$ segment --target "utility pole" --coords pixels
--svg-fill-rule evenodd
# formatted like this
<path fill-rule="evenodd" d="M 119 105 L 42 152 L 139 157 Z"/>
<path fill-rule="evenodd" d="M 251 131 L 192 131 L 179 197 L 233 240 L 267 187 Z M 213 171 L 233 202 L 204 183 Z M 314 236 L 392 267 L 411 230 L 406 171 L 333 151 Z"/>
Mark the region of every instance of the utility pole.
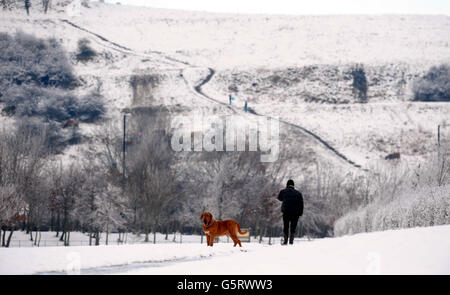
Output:
<path fill-rule="evenodd" d="M 126 175 L 125 176 L 126 170 L 126 130 L 126 119 L 127 113 L 124 113 L 123 120 L 123 150 L 122 169 L 122 180 L 123 192 L 125 191 L 125 187 Z"/>
<path fill-rule="evenodd" d="M 122 172 L 123 170 L 122 177 L 122 191 L 123 195 L 125 194 L 126 180 L 126 119 L 127 115 L 131 112 L 127 109 L 124 110 L 123 123 L 123 147 Z M 136 201 L 134 201 L 133 210 L 134 210 L 133 225 L 134 231 L 136 231 L 136 220 L 137 222 L 136 211 L 137 213 Z"/>
<path fill-rule="evenodd" d="M 438 176 L 437 174 L 438 180 L 438 184 L 441 185 L 440 183 L 441 179 L 441 173 L 443 173 L 443 168 L 444 170 L 445 162 L 441 163 L 442 159 L 441 158 L 441 133 L 440 135 L 441 126 L 444 127 L 450 126 L 449 124 L 445 124 L 445 123 L 441 125 L 438 125 L 438 131 L 437 138 L 438 140 L 437 145 L 438 163 L 437 161 L 438 172 Z M 445 155 L 447 152 L 448 151 L 445 151 Z"/>
<path fill-rule="evenodd" d="M 438 125 L 438 164 L 440 161 L 440 125 Z"/>

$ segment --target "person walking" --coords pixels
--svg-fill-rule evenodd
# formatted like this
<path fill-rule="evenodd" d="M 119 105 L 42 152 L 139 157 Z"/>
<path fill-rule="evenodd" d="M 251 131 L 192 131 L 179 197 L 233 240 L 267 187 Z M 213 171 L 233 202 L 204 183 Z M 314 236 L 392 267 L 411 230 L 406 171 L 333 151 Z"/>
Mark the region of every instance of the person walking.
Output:
<path fill-rule="evenodd" d="M 247 112 L 248 110 L 248 102 L 249 101 L 245 100 L 244 111 Z"/>
<path fill-rule="evenodd" d="M 300 216 L 302 216 L 304 207 L 303 198 L 302 193 L 295 189 L 293 180 L 289 179 L 287 182 L 286 188 L 280 191 L 278 196 L 278 200 L 282 202 L 281 210 L 283 214 L 284 234 L 284 239 L 282 244 L 286 246 L 289 240 L 289 244 L 293 244 L 294 239 L 297 225 Z"/>
<path fill-rule="evenodd" d="M 233 98 L 231 94 L 229 94 L 229 103 L 231 106 Z"/>

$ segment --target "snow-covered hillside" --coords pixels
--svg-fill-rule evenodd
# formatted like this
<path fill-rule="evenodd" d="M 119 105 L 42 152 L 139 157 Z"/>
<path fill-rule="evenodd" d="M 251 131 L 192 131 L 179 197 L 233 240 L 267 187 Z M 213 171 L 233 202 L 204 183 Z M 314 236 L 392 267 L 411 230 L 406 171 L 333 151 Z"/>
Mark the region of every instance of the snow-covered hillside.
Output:
<path fill-rule="evenodd" d="M 86 38 L 100 55 L 94 62 L 74 64 L 83 85 L 78 91 L 99 88 L 107 103 L 108 117 L 118 120 L 123 108 L 165 105 L 184 114 L 233 114 L 226 105 L 229 92 L 236 92 L 236 110 L 242 109 L 245 98 L 252 110 L 261 115 L 278 116 L 289 124 L 282 124 L 279 131 L 287 137 L 282 145 L 288 148 L 302 146 L 302 154 L 292 173 L 309 170 L 316 161 L 327 162 L 351 170 L 356 167 L 368 168 L 381 160 L 386 154 L 399 151 L 407 162 L 419 161 L 434 151 L 436 126 L 448 120 L 450 109 L 448 104 L 430 104 L 410 103 L 412 82 L 434 65 L 450 62 L 450 16 L 299 16 L 243 15 L 181 11 L 116 5 L 94 2 L 76 6 L 77 1 L 55 1 L 53 8 L 45 15 L 36 3 L 28 18 L 23 9 L 2 12 L 0 31 L 7 32 L 23 31 L 41 37 L 56 37 L 72 55 L 79 39 Z M 355 104 L 348 70 L 356 63 L 363 64 L 367 73 L 369 88 L 368 93 L 369 103 L 365 105 Z M 208 75 L 208 69 L 214 69 L 214 74 L 202 88 L 207 98 L 194 90 Z M 138 89 L 131 87 L 130 82 L 133 77 L 145 81 L 152 79 L 159 83 L 138 85 Z M 81 124 L 84 134 L 94 134 L 96 127 Z M 76 158 L 78 147 L 66 151 Z"/>
<path fill-rule="evenodd" d="M 431 227 L 360 234 L 350 236 L 312 240 L 296 240 L 296 244 L 287 246 L 252 243 L 244 243 L 242 248 L 233 248 L 232 243 L 218 243 L 212 248 L 200 243 L 176 244 L 148 244 L 115 246 L 20 248 L 0 249 L 0 274 L 27 274 L 46 273 L 67 274 L 173 274 L 192 275 L 231 274 L 229 275 L 254 274 L 289 275 L 298 274 L 450 274 L 450 226 Z"/>
<path fill-rule="evenodd" d="M 71 13 L 70 9 L 66 15 L 78 24 L 127 47 L 140 51 L 168 53 L 197 65 L 217 68 L 252 67 L 273 68 L 313 64 L 334 64 L 357 63 L 373 64 L 401 62 L 427 64 L 450 58 L 449 43 L 450 16 L 414 16 L 402 15 L 380 16 L 297 16 L 241 15 L 183 11 L 137 7 L 90 2 L 88 8 L 81 4 L 79 13 Z"/>

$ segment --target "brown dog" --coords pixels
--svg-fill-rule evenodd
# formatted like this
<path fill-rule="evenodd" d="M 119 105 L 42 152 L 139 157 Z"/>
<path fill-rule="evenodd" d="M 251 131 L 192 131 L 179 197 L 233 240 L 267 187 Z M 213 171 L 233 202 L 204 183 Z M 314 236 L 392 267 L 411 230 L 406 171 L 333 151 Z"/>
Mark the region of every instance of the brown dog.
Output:
<path fill-rule="evenodd" d="M 248 231 L 241 232 L 240 224 L 233 220 L 229 220 L 219 221 L 214 220 L 212 214 L 208 212 L 203 212 L 201 216 L 203 223 L 203 230 L 207 238 L 207 246 L 213 246 L 214 241 L 215 237 L 226 235 L 230 237 L 234 243 L 234 248 L 238 243 L 240 247 L 242 247 L 241 242 L 238 238 L 236 234 L 246 234 Z"/>

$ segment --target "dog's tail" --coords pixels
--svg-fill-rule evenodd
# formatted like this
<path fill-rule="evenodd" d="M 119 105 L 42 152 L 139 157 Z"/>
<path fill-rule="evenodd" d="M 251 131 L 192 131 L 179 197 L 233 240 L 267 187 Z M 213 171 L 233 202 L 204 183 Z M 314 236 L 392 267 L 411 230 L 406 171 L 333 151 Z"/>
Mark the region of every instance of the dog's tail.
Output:
<path fill-rule="evenodd" d="M 244 235 L 242 234 L 247 234 L 248 232 L 248 230 L 242 231 L 241 230 L 240 224 L 236 224 L 238 225 L 238 230 L 239 234 Z"/>

